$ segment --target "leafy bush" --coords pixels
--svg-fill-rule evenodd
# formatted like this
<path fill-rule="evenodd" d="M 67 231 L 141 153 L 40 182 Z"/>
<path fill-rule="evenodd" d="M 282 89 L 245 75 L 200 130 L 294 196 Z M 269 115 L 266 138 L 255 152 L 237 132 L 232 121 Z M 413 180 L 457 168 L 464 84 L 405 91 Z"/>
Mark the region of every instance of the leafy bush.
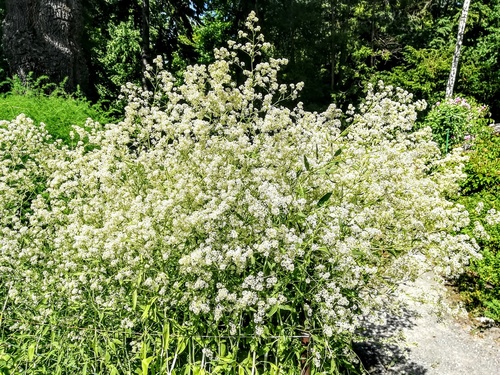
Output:
<path fill-rule="evenodd" d="M 485 118 L 487 111 L 487 107 L 478 105 L 470 100 L 468 101 L 463 98 L 457 97 L 453 99 L 447 99 L 442 102 L 438 102 L 429 112 L 421 123 L 421 127 L 430 126 L 433 132 L 433 138 L 440 146 L 442 152 L 446 152 L 455 146 L 462 145 L 466 142 L 483 126 L 488 122 Z"/>
<path fill-rule="evenodd" d="M 301 85 L 279 85 L 277 75 L 285 60 L 264 57 L 270 46 L 263 41 L 253 13 L 246 24 L 250 32 L 240 32 L 241 42 L 229 42 L 229 49 L 218 49 L 213 65 L 188 67 L 181 86 L 174 85 L 175 77 L 163 70 L 159 57 L 147 75 L 155 89 L 149 92 L 130 84 L 124 89 L 128 103 L 125 120 L 116 125 L 89 124 L 89 130 L 79 129 L 79 135 L 98 147 L 90 148 L 80 142 L 72 150 L 57 143 L 39 147 L 48 135 L 23 116 L 0 124 L 1 193 L 12 198 L 2 202 L 0 270 L 1 339 L 4 356 L 16 358 L 9 366 L 15 373 L 163 373 L 235 373 L 294 374 L 308 364 L 317 375 L 361 371 L 350 342 L 361 317 L 390 304 L 392 292 L 400 283 L 432 268 L 446 275 L 457 273 L 477 250 L 473 239 L 457 232 L 470 222 L 466 210 L 444 198 L 457 193 L 464 160 L 457 151 L 442 158 L 429 129 L 412 130 L 420 103 L 414 103 L 408 92 L 381 85 L 370 90 L 363 105 L 344 114 L 332 105 L 324 114 L 304 111 L 301 104 L 290 110 L 279 103 L 296 97 Z M 239 86 L 231 74 L 239 68 L 246 80 Z M 250 61 L 248 69 L 238 57 L 245 53 Z M 349 127 L 342 131 L 340 117 L 346 116 Z M 38 193 L 36 180 L 47 188 Z"/>
<path fill-rule="evenodd" d="M 63 84 L 59 86 L 52 84 L 43 83 L 46 78 L 43 77 L 34 82 L 30 80 L 26 83 L 20 82 L 22 81 L 16 77 L 9 82 L 11 87 L 9 93 L 0 96 L 0 119 L 9 120 L 16 118 L 19 114 L 23 113 L 37 123 L 44 122 L 47 130 L 54 139 L 61 139 L 65 144 L 70 144 L 74 142 L 71 138 L 70 134 L 73 130 L 72 125 L 84 126 L 88 118 L 104 123 L 115 121 L 97 105 L 92 105 L 80 95 L 73 97 L 65 93 L 61 88 Z"/>
<path fill-rule="evenodd" d="M 460 278 L 458 283 L 459 289 L 470 312 L 474 315 L 486 316 L 500 323 L 500 206 L 500 200 L 497 194 L 486 191 L 461 198 L 460 202 L 468 208 L 471 216 L 471 224 L 465 231 L 478 239 L 481 249 L 482 258 L 473 260 L 467 270 Z"/>
<path fill-rule="evenodd" d="M 466 165 L 465 170 L 467 177 L 462 186 L 464 194 L 470 194 L 483 191 L 489 192 L 498 196 L 500 193 L 500 135 L 493 134 L 490 127 L 484 127 L 481 131 L 476 134 L 471 150 L 468 153 L 469 159 Z"/>
<path fill-rule="evenodd" d="M 498 220 L 500 208 L 500 136 L 493 134 L 490 127 L 485 127 L 475 135 L 471 148 L 468 152 L 469 157 L 464 170 L 468 176 L 462 184 L 462 189 L 465 195 L 459 201 L 467 207 L 471 217 L 471 223 L 465 231 L 476 235 L 481 246 L 482 259 L 473 260 L 467 271 L 459 280 L 458 286 L 471 313 L 475 315 L 483 315 L 500 322 L 500 226 Z"/>
<path fill-rule="evenodd" d="M 462 196 L 457 201 L 465 205 L 472 219 L 470 224 L 464 229 L 464 233 L 476 236 L 481 247 L 482 258 L 473 260 L 465 273 L 458 280 L 458 287 L 470 312 L 475 315 L 485 315 L 500 322 L 500 252 L 500 234 L 497 222 L 492 221 L 492 213 L 497 212 L 500 208 L 500 136 L 493 134 L 492 129 L 486 125 L 486 107 L 458 98 L 441 103 L 437 102 L 419 126 L 431 126 L 434 138 L 440 144 L 442 151 L 446 150 L 447 143 L 446 138 L 449 134 L 448 144 L 450 148 L 457 145 L 463 145 L 468 159 L 465 165 L 464 171 L 467 175 L 466 179 L 461 183 Z M 478 206 L 485 208 L 477 210 Z"/>

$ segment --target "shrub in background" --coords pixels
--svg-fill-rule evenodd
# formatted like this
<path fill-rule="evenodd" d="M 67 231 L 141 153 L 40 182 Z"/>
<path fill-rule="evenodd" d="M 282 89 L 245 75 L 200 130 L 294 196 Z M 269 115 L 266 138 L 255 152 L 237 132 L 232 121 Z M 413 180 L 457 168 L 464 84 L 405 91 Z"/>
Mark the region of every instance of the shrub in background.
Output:
<path fill-rule="evenodd" d="M 473 143 L 467 154 L 469 158 L 465 168 L 467 175 L 466 179 L 462 185 L 463 192 L 468 195 L 485 191 L 500 196 L 500 134 L 494 134 L 491 127 L 484 126 L 475 133 Z"/>
<path fill-rule="evenodd" d="M 493 219 L 500 208 L 500 136 L 494 133 L 491 127 L 487 126 L 487 108 L 472 101 L 468 102 L 461 98 L 454 98 L 441 103 L 437 103 L 419 125 L 420 127 L 431 126 L 433 133 L 433 137 L 440 145 L 442 151 L 446 151 L 446 138 L 448 129 L 450 130 L 449 147 L 460 146 L 464 149 L 467 159 L 464 170 L 467 176 L 461 183 L 461 196 L 457 201 L 466 207 L 471 217 L 471 223 L 462 231 L 476 237 L 481 247 L 482 258 L 472 260 L 465 274 L 461 276 L 458 282 L 458 287 L 470 312 L 474 315 L 484 315 L 500 322 L 500 246 L 499 223 Z"/>
<path fill-rule="evenodd" d="M 482 258 L 472 261 L 467 271 L 459 280 L 459 289 L 469 309 L 473 315 L 486 316 L 500 323 L 500 223 L 493 219 L 499 215 L 494 213 L 500 211 L 500 136 L 493 133 L 491 127 L 483 127 L 474 135 L 474 139 L 467 153 L 469 157 L 464 170 L 468 175 L 461 185 L 464 195 L 458 201 L 466 206 L 471 216 L 471 223 L 466 230 L 467 233 L 476 234 L 481 248 Z"/>
<path fill-rule="evenodd" d="M 429 128 L 413 130 L 417 109 L 424 106 L 402 90 L 382 86 L 370 89 L 364 104 L 343 114 L 333 105 L 324 113 L 305 112 L 300 103 L 292 110 L 279 104 L 296 97 L 301 85 L 281 85 L 276 78 L 284 60 L 264 57 L 270 46 L 265 43 L 252 13 L 239 41 L 217 51 L 214 64 L 188 67 L 180 87 L 158 58 L 146 75 L 152 82 L 152 92 L 130 84 L 124 89 L 127 103 L 125 120 L 115 125 L 88 124 L 89 129 L 75 128 L 94 148 L 80 142 L 71 149 L 57 142 L 46 148 L 33 145 L 48 136 L 24 117 L 0 124 L 0 160 L 3 172 L 0 188 L 12 197 L 4 207 L 0 241 L 1 343 L 15 373 L 127 373 L 296 374 L 307 364 L 316 375 L 361 371 L 350 342 L 361 317 L 390 304 L 392 292 L 400 283 L 432 268 L 445 275 L 456 274 L 476 253 L 475 241 L 458 231 L 470 221 L 464 208 L 444 198 L 458 192 L 464 160 L 457 151 L 442 158 Z M 240 69 L 245 79 L 240 85 L 232 77 Z M 340 117 L 345 116 L 350 126 L 342 131 Z M 42 181 L 45 188 L 39 193 L 32 181 Z M 25 186 L 33 186 L 26 200 Z"/>
<path fill-rule="evenodd" d="M 47 77 L 42 77 L 35 80 L 29 79 L 23 83 L 19 78 L 15 77 L 8 82 L 10 86 L 9 92 L 0 96 L 0 120 L 13 120 L 22 112 L 37 124 L 43 122 L 49 134 L 55 139 L 60 139 L 67 144 L 74 143 L 70 135 L 73 125 L 84 126 L 89 117 L 102 123 L 114 122 L 114 118 L 104 111 L 97 105 L 93 105 L 77 93 L 74 97 L 64 92 L 64 82 L 59 85 L 44 82 Z"/>
<path fill-rule="evenodd" d="M 471 217 L 471 224 L 463 231 L 476 237 L 481 248 L 482 258 L 472 260 L 470 265 L 458 281 L 458 287 L 470 312 L 476 316 L 486 316 L 500 323 L 500 201 L 497 195 L 486 190 L 482 192 L 463 197 L 459 200 L 469 209 Z"/>
<path fill-rule="evenodd" d="M 442 152 L 446 152 L 457 146 L 461 146 L 470 140 L 473 134 L 475 134 L 489 121 L 485 118 L 487 115 L 487 107 L 479 105 L 471 99 L 467 100 L 465 98 L 458 97 L 451 99 L 447 99 L 441 102 L 437 102 L 421 122 L 419 126 L 423 127 L 428 126 L 432 129 L 434 139 L 439 145 Z"/>

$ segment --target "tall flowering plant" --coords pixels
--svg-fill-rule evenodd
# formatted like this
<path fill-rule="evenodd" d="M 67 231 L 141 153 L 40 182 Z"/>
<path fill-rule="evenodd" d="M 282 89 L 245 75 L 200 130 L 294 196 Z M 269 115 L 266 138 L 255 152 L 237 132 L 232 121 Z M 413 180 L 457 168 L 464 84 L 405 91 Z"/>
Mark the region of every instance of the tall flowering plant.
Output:
<path fill-rule="evenodd" d="M 76 127 L 79 141 L 73 149 L 57 145 L 29 149 L 28 156 L 45 162 L 32 165 L 21 177 L 29 182 L 43 175 L 44 190 L 23 200 L 30 210 L 23 210 L 16 198 L 23 194 L 22 185 L 9 182 L 20 169 L 11 165 L 12 145 L 24 140 L 30 145 L 44 135 L 24 117 L 2 125 L 0 156 L 5 173 L 0 188 L 13 196 L 5 210 L 9 219 L 2 222 L 0 265 L 3 333 L 9 335 L 8 351 L 20 350 L 17 368 L 77 370 L 83 362 L 95 373 L 181 373 L 296 373 L 307 365 L 317 373 L 329 374 L 357 366 L 349 345 L 360 318 L 386 302 L 397 284 L 431 268 L 447 275 L 458 273 L 471 256 L 477 255 L 474 241 L 457 231 L 469 222 L 466 210 L 444 199 L 457 191 L 463 160 L 457 152 L 442 158 L 429 129 L 413 130 L 417 111 L 425 104 L 415 103 L 407 92 L 380 84 L 370 89 L 363 105 L 344 114 L 332 104 L 324 113 L 305 112 L 300 103 L 291 109 L 279 103 L 296 98 L 302 85 L 281 85 L 276 78 L 285 60 L 265 57 L 270 48 L 262 36 L 252 13 L 238 41 L 216 51 L 216 61 L 208 66 L 197 65 L 187 68 L 181 85 L 165 70 L 159 57 L 147 73 L 153 89 L 149 91 L 130 84 L 125 87 L 126 117 L 120 124 L 103 126 L 89 121 L 90 132 Z M 54 356 L 54 336 L 65 356 Z M 342 115 L 350 125 L 345 131 L 340 127 Z M 233 79 L 236 70 L 242 71 L 243 82 Z"/>

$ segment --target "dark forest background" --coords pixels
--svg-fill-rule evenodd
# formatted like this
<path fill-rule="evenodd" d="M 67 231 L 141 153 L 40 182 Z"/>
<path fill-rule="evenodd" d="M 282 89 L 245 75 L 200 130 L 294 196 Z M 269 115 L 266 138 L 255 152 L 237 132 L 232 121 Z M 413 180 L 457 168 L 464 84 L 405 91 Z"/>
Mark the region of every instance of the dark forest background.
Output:
<path fill-rule="evenodd" d="M 79 87 L 91 101 L 113 105 L 121 85 L 129 81 L 140 82 L 144 65 L 157 55 L 163 55 L 170 71 L 181 72 L 188 64 L 211 62 L 213 47 L 224 46 L 228 39 L 234 39 L 238 30 L 251 10 L 256 11 L 266 37 L 275 47 L 275 55 L 290 60 L 282 78 L 289 82 L 305 81 L 305 87 L 301 99 L 310 110 L 322 109 L 333 101 L 341 105 L 355 103 L 362 97 L 367 83 L 382 79 L 387 83 L 403 87 L 431 104 L 443 98 L 451 64 L 462 5 L 460 1 L 434 0 L 202 0 L 0 0 L 0 17 L 2 21 L 2 48 L 0 52 L 0 83 L 17 74 L 24 80 L 31 73 L 32 79 L 43 74 L 56 83 L 66 78 L 66 88 L 71 91 Z M 499 66 L 500 34 L 500 0 L 472 1 L 468 17 L 455 93 L 489 106 L 493 117 L 499 116 L 500 80 Z"/>

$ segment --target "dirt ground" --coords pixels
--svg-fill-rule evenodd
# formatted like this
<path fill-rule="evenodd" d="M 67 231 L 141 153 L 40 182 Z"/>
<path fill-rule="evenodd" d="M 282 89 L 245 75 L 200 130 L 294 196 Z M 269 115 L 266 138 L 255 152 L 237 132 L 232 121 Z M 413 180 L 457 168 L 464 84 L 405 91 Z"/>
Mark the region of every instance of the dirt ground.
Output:
<path fill-rule="evenodd" d="M 383 375 L 387 374 L 418 375 L 500 375 L 500 328 L 475 319 L 470 319 L 462 308 L 456 306 L 456 300 L 449 291 L 436 282 L 433 274 L 425 274 L 414 283 L 401 287 L 397 296 L 405 306 L 399 314 L 391 314 L 383 324 L 366 323 L 360 333 L 362 337 L 355 345 L 355 349 L 369 374 Z M 444 304 L 436 305 L 435 301 L 444 301 Z"/>

